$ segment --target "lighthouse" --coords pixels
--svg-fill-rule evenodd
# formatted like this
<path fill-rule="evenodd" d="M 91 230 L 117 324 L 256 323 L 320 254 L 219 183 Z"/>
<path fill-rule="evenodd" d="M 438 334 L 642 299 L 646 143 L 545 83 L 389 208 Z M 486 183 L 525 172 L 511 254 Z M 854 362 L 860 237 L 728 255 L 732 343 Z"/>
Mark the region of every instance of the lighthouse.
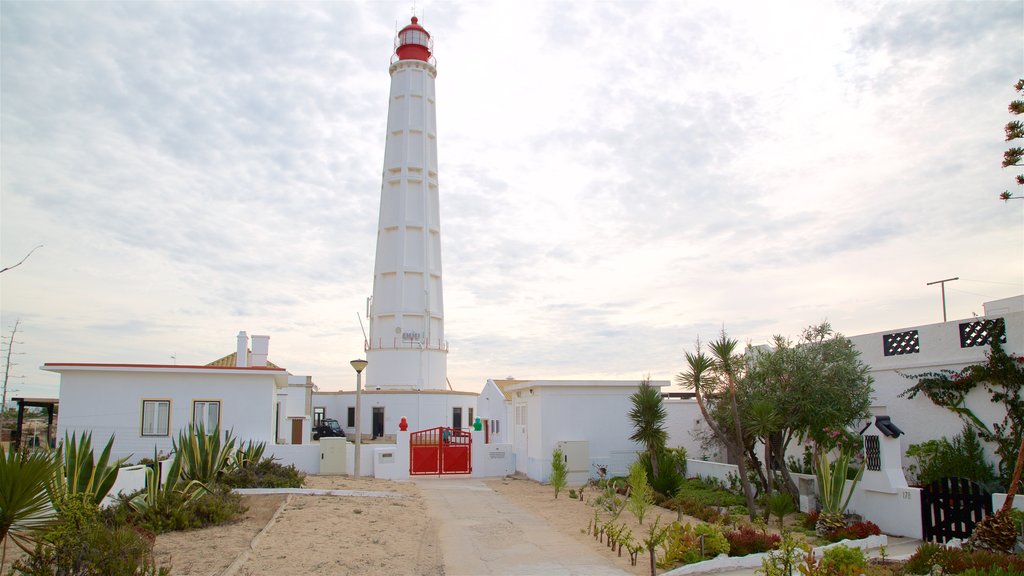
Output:
<path fill-rule="evenodd" d="M 444 331 L 437 153 L 435 85 L 436 69 L 432 58 L 432 38 L 415 17 L 398 32 L 389 72 L 391 78 L 372 296 L 368 302 L 369 334 L 365 346 L 367 356 L 366 385 L 368 390 L 446 390 L 447 347 Z"/>

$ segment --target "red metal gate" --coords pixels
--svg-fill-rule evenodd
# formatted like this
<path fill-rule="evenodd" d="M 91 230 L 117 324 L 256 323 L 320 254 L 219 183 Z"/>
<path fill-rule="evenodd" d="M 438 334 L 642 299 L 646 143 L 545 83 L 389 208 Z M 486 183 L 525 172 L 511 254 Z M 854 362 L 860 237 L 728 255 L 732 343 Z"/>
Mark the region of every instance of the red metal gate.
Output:
<path fill-rule="evenodd" d="M 470 474 L 472 470 L 471 463 L 471 433 L 460 430 L 442 427 L 410 433 L 410 475 Z"/>

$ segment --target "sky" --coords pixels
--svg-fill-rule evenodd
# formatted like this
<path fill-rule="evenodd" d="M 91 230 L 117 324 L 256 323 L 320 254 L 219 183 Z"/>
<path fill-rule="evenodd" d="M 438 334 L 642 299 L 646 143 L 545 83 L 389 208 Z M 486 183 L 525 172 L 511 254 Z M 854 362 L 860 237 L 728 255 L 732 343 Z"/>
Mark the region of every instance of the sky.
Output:
<path fill-rule="evenodd" d="M 1024 201 L 998 201 L 1017 173 L 1000 167 L 1014 83 L 1024 75 L 1024 2 L 736 2 L 417 2 L 416 12 L 434 40 L 444 296 L 449 378 L 456 389 L 479 391 L 488 378 L 670 379 L 685 368 L 684 352 L 724 330 L 739 341 L 759 344 L 826 320 L 841 334 L 857 335 L 942 321 L 939 280 L 959 276 L 945 287 L 950 320 L 983 313 L 982 302 L 1024 293 Z M 355 389 L 355 375 L 347 361 L 364 355 L 359 317 L 371 292 L 393 39 L 412 14 L 409 2 L 132 2 L 1 2 L 0 7 L 0 268 L 15 264 L 35 246 L 42 245 L 23 264 L 0 274 L 0 327 L 7 336 L 17 320 L 10 388 L 25 396 L 57 396 L 59 376 L 38 369 L 45 362 L 204 364 L 234 351 L 237 331 L 270 335 L 270 359 L 295 374 L 312 375 L 320 390 Z"/>

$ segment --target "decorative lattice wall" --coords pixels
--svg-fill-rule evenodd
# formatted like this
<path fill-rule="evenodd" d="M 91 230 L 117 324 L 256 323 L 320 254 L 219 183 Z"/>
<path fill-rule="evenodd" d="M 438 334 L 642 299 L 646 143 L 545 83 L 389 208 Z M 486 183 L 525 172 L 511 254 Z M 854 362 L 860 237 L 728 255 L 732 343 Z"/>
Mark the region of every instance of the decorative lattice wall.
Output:
<path fill-rule="evenodd" d="M 884 356 L 890 356 L 919 353 L 920 347 L 919 334 L 917 330 L 912 330 L 904 332 L 883 335 Z"/>
<path fill-rule="evenodd" d="M 1006 344 L 1005 326 L 1003 318 L 996 318 L 998 319 L 982 320 L 959 324 L 960 342 L 961 348 L 989 345 L 993 337 L 999 338 L 998 342 Z"/>

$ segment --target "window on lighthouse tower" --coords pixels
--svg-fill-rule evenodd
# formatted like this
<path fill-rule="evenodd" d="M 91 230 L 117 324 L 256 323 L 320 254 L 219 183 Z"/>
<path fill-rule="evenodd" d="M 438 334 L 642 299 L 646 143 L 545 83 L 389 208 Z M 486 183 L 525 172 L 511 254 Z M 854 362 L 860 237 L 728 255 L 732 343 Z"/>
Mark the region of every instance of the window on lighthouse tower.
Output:
<path fill-rule="evenodd" d="M 422 31 L 416 30 L 404 30 L 401 35 L 401 44 L 403 45 L 412 44 L 424 46 L 428 45 L 426 36 Z"/>

